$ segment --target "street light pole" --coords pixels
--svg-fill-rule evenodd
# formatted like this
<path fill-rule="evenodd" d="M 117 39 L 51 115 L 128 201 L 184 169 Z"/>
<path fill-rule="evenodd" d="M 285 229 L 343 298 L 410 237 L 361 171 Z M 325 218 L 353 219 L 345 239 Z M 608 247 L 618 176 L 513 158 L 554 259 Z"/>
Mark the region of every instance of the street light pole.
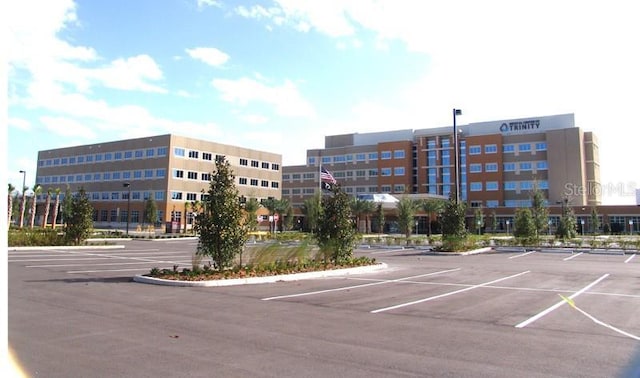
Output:
<path fill-rule="evenodd" d="M 22 200 L 21 203 L 20 210 L 19 227 L 23 229 L 24 219 L 24 214 L 26 206 L 26 172 L 27 171 L 23 170 L 18 171 L 23 174 L 23 183 L 21 191 Z"/>
<path fill-rule="evenodd" d="M 131 190 L 131 186 L 129 182 L 125 182 L 122 186 L 128 189 L 127 206 L 126 228 L 126 234 L 128 237 L 129 233 L 129 228 L 130 214 L 130 210 Z"/>
<path fill-rule="evenodd" d="M 455 183 L 455 189 L 456 195 L 455 197 L 457 205 L 460 201 L 460 187 L 459 150 L 458 134 L 456 122 L 456 116 L 462 115 L 462 110 L 453 108 L 453 129 L 454 159 Z"/>

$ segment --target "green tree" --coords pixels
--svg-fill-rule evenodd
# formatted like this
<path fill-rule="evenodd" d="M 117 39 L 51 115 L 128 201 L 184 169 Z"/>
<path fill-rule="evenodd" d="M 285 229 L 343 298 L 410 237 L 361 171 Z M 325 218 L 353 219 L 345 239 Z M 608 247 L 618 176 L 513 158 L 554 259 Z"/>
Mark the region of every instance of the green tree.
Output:
<path fill-rule="evenodd" d="M 291 206 L 289 202 L 286 198 L 282 198 L 282 199 L 274 201 L 274 212 L 279 214 L 278 220 L 275 224 L 275 228 L 280 231 L 284 230 L 284 219 L 287 213 L 291 208 Z M 279 227 L 277 226 L 279 222 Z"/>
<path fill-rule="evenodd" d="M 244 209 L 246 216 L 245 223 L 249 232 L 257 231 L 258 222 L 257 217 L 257 212 L 261 206 L 259 202 L 256 198 L 252 197 L 247 200 L 244 204 Z"/>
<path fill-rule="evenodd" d="M 323 252 L 325 264 L 328 256 L 334 264 L 340 264 L 351 259 L 355 243 L 356 233 L 353 223 L 349 195 L 342 191 L 339 185 L 334 185 L 332 188 L 333 195 L 325 196 L 322 200 L 322 216 L 319 221 L 318 230 L 316 237 L 321 251 Z"/>
<path fill-rule="evenodd" d="M 317 194 L 312 197 L 305 200 L 302 207 L 302 212 L 305 216 L 305 220 L 309 231 L 316 234 L 322 211 L 320 196 L 320 194 Z"/>
<path fill-rule="evenodd" d="M 14 187 L 10 182 L 8 185 L 8 223 L 6 224 L 10 225 L 11 224 L 13 205 L 13 198 L 14 194 L 13 193 L 15 189 L 15 185 Z"/>
<path fill-rule="evenodd" d="M 430 199 L 426 199 L 422 201 L 420 206 L 423 211 L 427 214 L 428 232 L 428 236 L 431 236 L 432 233 L 431 220 L 433 214 L 439 215 L 443 210 L 445 205 L 445 201 L 439 199 L 431 198 Z"/>
<path fill-rule="evenodd" d="M 443 238 L 443 249 L 447 251 L 456 251 L 463 247 L 466 241 L 467 235 L 467 231 L 465 225 L 466 205 L 462 202 L 457 203 L 455 197 L 452 195 L 446 203 L 442 214 L 441 223 Z"/>
<path fill-rule="evenodd" d="M 598 212 L 596 207 L 594 205 L 591 210 L 591 214 L 590 218 L 591 222 L 591 228 L 594 238 L 597 232 L 600 227 L 600 220 Z"/>
<path fill-rule="evenodd" d="M 498 222 L 497 215 L 495 211 L 496 210 L 492 210 L 491 215 L 491 224 L 492 232 L 495 233 L 498 227 Z"/>
<path fill-rule="evenodd" d="M 356 197 L 351 197 L 350 207 L 352 212 L 355 216 L 355 222 L 357 231 L 360 232 L 361 229 L 360 224 L 365 211 L 367 211 L 370 202 Z M 364 230 L 366 234 L 366 229 L 367 227 L 365 223 L 365 225 Z"/>
<path fill-rule="evenodd" d="M 31 201 L 30 216 L 30 228 L 32 229 L 34 228 L 36 212 L 37 198 L 37 196 L 41 194 L 42 190 L 42 186 L 38 184 L 35 184 L 32 190 L 33 190 L 33 196 Z"/>
<path fill-rule="evenodd" d="M 68 190 L 63 200 L 64 218 L 64 229 L 65 239 L 69 242 L 75 245 L 79 245 L 88 238 L 92 231 L 93 226 L 93 222 L 92 218 L 94 210 L 83 187 L 81 187 L 77 193 L 73 194 Z"/>
<path fill-rule="evenodd" d="M 381 202 L 377 205 L 376 212 L 376 217 L 377 221 L 378 233 L 382 234 L 384 231 L 385 217 L 384 210 Z"/>
<path fill-rule="evenodd" d="M 196 254 L 203 256 L 210 256 L 216 268 L 221 271 L 232 264 L 234 258 L 241 253 L 247 238 L 247 229 L 244 224 L 244 215 L 239 200 L 238 192 L 234 182 L 235 178 L 228 162 L 224 156 L 216 156 L 215 169 L 211 176 L 208 193 L 203 202 L 205 210 L 197 215 L 195 229 L 199 236 Z"/>
<path fill-rule="evenodd" d="M 576 219 L 573 211 L 568 204 L 568 200 L 563 198 L 562 213 L 556 231 L 556 237 L 563 239 L 570 239 L 576 237 Z"/>
<path fill-rule="evenodd" d="M 42 228 L 46 228 L 48 223 L 48 219 L 50 214 L 51 198 L 52 193 L 53 189 L 49 187 L 50 188 L 47 188 L 45 204 L 44 205 L 44 213 L 42 221 Z"/>
<path fill-rule="evenodd" d="M 514 222 L 514 229 L 513 233 L 515 237 L 519 238 L 524 243 L 529 243 L 537 239 L 535 220 L 532 214 L 532 211 L 528 208 L 520 208 L 516 210 Z"/>
<path fill-rule="evenodd" d="M 145 201 L 144 208 L 144 221 L 145 223 L 155 227 L 158 217 L 158 210 L 157 205 L 154 199 L 150 197 Z"/>
<path fill-rule="evenodd" d="M 531 213 L 532 217 L 534 226 L 534 235 L 533 237 L 535 242 L 538 243 L 542 234 L 544 234 L 548 227 L 549 213 L 546 204 L 546 199 L 543 192 L 538 188 L 537 184 L 535 184 L 531 199 L 532 201 Z"/>
<path fill-rule="evenodd" d="M 483 226 L 484 226 L 485 218 L 484 213 L 481 206 L 478 209 L 477 207 L 474 213 L 474 225 L 476 229 L 476 231 L 480 236 Z"/>
<path fill-rule="evenodd" d="M 284 215 L 283 224 L 284 230 L 288 231 L 292 230 L 293 226 L 294 217 L 293 214 L 293 208 L 292 206 L 288 206 L 285 211 Z"/>
<path fill-rule="evenodd" d="M 398 219 L 398 226 L 401 232 L 404 233 L 406 240 L 406 244 L 409 245 L 410 241 L 409 239 L 413 231 L 414 222 L 417 209 L 418 209 L 419 203 L 416 201 L 407 197 L 403 197 L 396 204 L 397 215 Z"/>

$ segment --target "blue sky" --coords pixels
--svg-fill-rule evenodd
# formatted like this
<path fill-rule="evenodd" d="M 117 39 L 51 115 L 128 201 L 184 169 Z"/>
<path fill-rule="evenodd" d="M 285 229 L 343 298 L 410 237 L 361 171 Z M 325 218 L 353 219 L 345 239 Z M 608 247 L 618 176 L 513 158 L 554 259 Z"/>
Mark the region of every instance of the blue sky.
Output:
<path fill-rule="evenodd" d="M 351 0 L 335 1 L 112 0 L 108 1 L 73 0 L 23 1 L 4 2 L 9 32 L 7 86 L 8 162 L 7 181 L 19 187 L 23 178 L 18 170 L 27 170 L 27 185 L 34 185 L 38 150 L 171 133 L 281 153 L 284 165 L 305 164 L 305 150 L 323 147 L 324 135 L 449 126 L 453 107 L 464 109 L 459 124 L 512 118 L 574 113 L 578 127 L 596 132 L 600 140 L 601 180 L 606 189 L 605 204 L 631 204 L 636 200 L 631 190 L 640 186 L 637 147 L 640 127 L 637 114 L 640 83 L 640 51 L 636 46 L 640 30 L 633 1 L 537 1 L 533 2 L 452 0 L 444 2 Z"/>

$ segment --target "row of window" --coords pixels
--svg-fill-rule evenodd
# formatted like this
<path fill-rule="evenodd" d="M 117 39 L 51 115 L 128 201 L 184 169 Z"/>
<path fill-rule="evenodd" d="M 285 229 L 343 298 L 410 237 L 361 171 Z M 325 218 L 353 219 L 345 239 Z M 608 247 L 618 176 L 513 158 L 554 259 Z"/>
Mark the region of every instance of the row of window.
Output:
<path fill-rule="evenodd" d="M 98 182 L 127 180 L 132 179 L 161 179 L 166 177 L 166 169 L 163 168 L 151 169 L 128 171 L 100 172 L 66 175 L 44 176 L 37 176 L 36 183 L 41 185 L 54 184 Z"/>
<path fill-rule="evenodd" d="M 363 153 L 327 156 L 322 156 L 320 160 L 322 164 L 327 164 L 355 162 L 361 162 L 382 160 L 399 159 L 405 159 L 406 155 L 405 150 L 395 150 L 393 151 L 387 151 Z M 314 156 L 308 156 L 308 165 L 316 165 L 318 158 Z"/>
<path fill-rule="evenodd" d="M 208 161 L 213 161 L 214 155 L 216 160 L 224 156 L 222 155 L 215 155 L 209 152 L 205 152 L 194 150 L 190 150 L 180 147 L 174 147 L 174 156 L 183 158 L 196 159 L 200 159 Z M 239 158 L 239 166 L 250 166 L 254 168 L 270 169 L 276 171 L 280 171 L 280 165 L 277 163 L 265 162 L 261 162 L 257 160 L 252 160 L 245 158 Z"/>
<path fill-rule="evenodd" d="M 503 163 L 503 172 L 524 171 L 528 171 L 537 170 L 548 170 L 548 165 L 547 161 L 529 161 L 525 162 L 509 162 Z M 469 173 L 483 173 L 483 164 L 479 163 L 470 163 L 469 166 Z M 498 172 L 498 163 L 484 163 L 484 172 Z"/>
<path fill-rule="evenodd" d="M 546 142 L 535 142 L 533 143 L 503 144 L 502 147 L 502 153 L 515 153 L 516 149 L 519 152 L 527 152 L 535 150 L 536 151 L 547 151 L 547 146 Z M 485 144 L 484 147 L 484 154 L 494 154 L 498 152 L 497 144 Z M 480 155 L 483 151 L 483 147 L 480 145 L 470 145 L 469 148 L 469 155 Z"/>
<path fill-rule="evenodd" d="M 156 148 L 152 148 L 132 150 L 117 151 L 91 154 L 87 154 L 55 158 L 39 160 L 37 165 L 40 167 L 63 166 L 81 164 L 89 164 L 125 160 L 141 159 L 146 158 L 165 157 L 167 154 L 167 147 L 158 147 Z"/>
<path fill-rule="evenodd" d="M 108 210 L 104 209 L 100 210 L 95 210 L 93 213 L 93 222 L 119 222 L 124 223 L 128 220 L 132 223 L 143 223 L 144 221 L 141 216 L 143 215 L 140 211 L 136 210 L 131 211 L 131 216 L 129 219 L 127 210 L 115 209 Z M 164 213 L 162 210 L 158 210 L 156 222 L 159 222 L 163 219 Z"/>
<path fill-rule="evenodd" d="M 537 188 L 543 190 L 548 189 L 548 180 L 530 181 L 525 181 L 507 181 L 503 182 L 503 189 L 506 191 L 517 191 L 534 190 L 537 183 Z M 475 181 L 469 183 L 469 189 L 471 192 L 488 191 L 495 191 L 499 190 L 499 185 L 498 181 L 493 181 L 479 182 Z"/>
<path fill-rule="evenodd" d="M 361 186 L 346 186 L 341 188 L 348 194 L 359 193 L 404 193 L 406 189 L 405 185 L 398 184 L 393 186 L 389 185 L 383 185 L 379 188 L 376 186 L 363 187 Z M 283 189 L 282 193 L 283 196 L 296 195 L 312 195 L 316 193 L 320 189 L 316 187 L 309 187 L 307 188 L 303 188 Z"/>

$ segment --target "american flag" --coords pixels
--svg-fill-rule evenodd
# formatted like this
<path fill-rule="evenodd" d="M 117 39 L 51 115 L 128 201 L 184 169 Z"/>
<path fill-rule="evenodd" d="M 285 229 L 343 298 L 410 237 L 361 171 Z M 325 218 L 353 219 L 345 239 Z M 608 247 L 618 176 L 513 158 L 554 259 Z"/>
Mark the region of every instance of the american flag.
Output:
<path fill-rule="evenodd" d="M 322 181 L 329 182 L 333 184 L 337 183 L 336 182 L 336 180 L 332 174 L 327 170 L 323 167 L 321 167 L 320 172 L 320 178 Z"/>

